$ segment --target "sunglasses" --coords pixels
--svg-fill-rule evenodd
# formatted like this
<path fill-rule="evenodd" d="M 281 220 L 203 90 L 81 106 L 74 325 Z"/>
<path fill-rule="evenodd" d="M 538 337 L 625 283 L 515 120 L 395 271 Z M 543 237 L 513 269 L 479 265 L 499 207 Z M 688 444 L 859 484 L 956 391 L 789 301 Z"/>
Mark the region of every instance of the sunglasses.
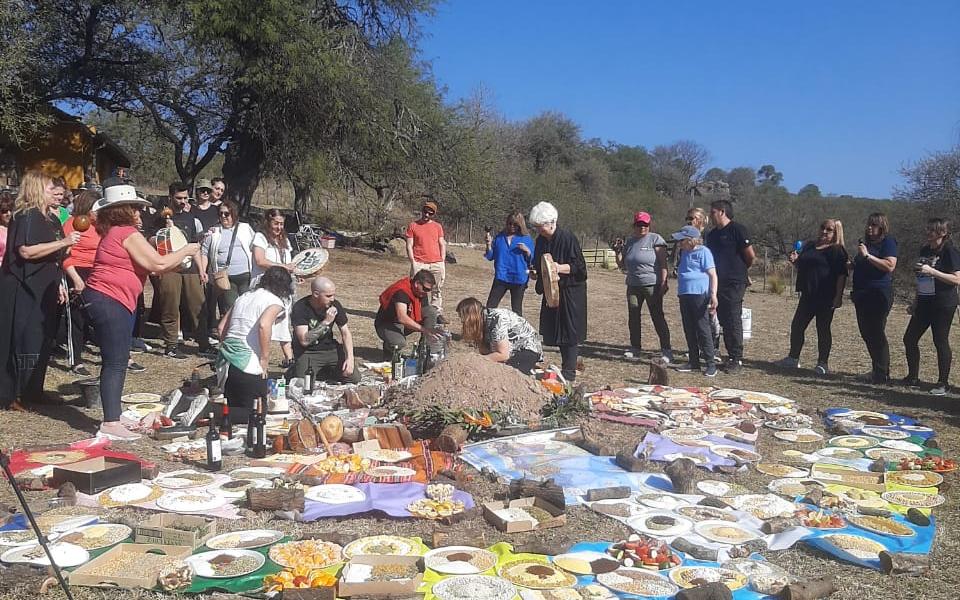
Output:
<path fill-rule="evenodd" d="M 428 293 L 432 292 L 434 288 L 432 287 L 421 286 L 422 290 L 427 293 Z"/>
<path fill-rule="evenodd" d="M 636 222 L 635 221 L 634 226 L 639 227 L 649 227 L 650 225 L 649 223 L 643 222 Z"/>
<path fill-rule="evenodd" d="M 232 217 L 232 214 L 229 212 L 220 212 L 219 215 L 221 217 Z"/>
<path fill-rule="evenodd" d="M 199 195 L 200 194 L 207 194 L 211 193 L 211 190 L 207 189 L 202 189 L 198 190 Z"/>

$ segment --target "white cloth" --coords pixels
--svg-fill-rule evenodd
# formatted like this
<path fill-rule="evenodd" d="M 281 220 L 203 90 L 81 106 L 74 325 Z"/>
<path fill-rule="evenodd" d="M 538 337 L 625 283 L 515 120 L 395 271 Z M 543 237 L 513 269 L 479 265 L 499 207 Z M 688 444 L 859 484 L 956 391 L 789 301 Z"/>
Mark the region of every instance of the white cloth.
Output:
<path fill-rule="evenodd" d="M 277 322 L 287 313 L 284 301 L 265 289 L 255 289 L 240 296 L 232 307 L 230 321 L 226 337 L 244 341 L 251 350 L 252 356 L 246 367 L 242 369 L 245 373 L 257 375 L 262 374 L 262 370 L 259 359 L 261 352 L 258 323 L 264 312 L 271 306 L 280 306 L 282 310 Z"/>
<path fill-rule="evenodd" d="M 280 248 L 269 243 L 265 235 L 261 232 L 257 232 L 254 236 L 252 240 L 251 248 L 260 248 L 264 250 L 266 260 L 279 264 L 289 264 L 292 260 L 292 252 L 290 247 L 284 248 Z M 251 287 L 255 287 L 266 269 L 259 266 L 254 262 L 251 269 Z"/>
<path fill-rule="evenodd" d="M 207 273 L 213 275 L 217 270 L 217 252 L 220 244 L 221 238 L 224 233 L 222 227 L 216 226 L 211 229 L 210 235 L 206 236 L 201 245 L 201 250 L 207 259 Z M 252 272 L 251 268 L 253 263 L 252 256 L 252 247 L 255 235 L 254 231 L 250 225 L 246 223 L 239 223 L 237 226 L 237 248 L 242 250 L 247 262 L 247 272 Z M 232 228 L 225 235 L 232 236 Z"/>

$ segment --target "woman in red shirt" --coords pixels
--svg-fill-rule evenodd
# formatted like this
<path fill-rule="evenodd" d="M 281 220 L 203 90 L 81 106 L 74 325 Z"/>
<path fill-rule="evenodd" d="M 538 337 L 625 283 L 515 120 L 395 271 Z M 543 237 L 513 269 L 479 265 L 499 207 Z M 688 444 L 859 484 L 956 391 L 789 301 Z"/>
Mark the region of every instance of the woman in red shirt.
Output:
<path fill-rule="evenodd" d="M 68 235 L 76 230 L 75 223 L 79 217 L 86 217 L 88 228 L 80 232 L 80 238 L 63 261 L 63 267 L 75 294 L 81 293 L 93 267 L 97 248 L 101 239 L 95 228 L 89 222 L 91 218 L 90 213 L 91 208 L 99 196 L 91 191 L 83 191 L 74 200 L 74 212 L 63 225 L 64 232 Z M 82 353 L 88 325 L 84 310 L 79 310 L 79 302 L 71 298 L 71 329 L 67 343 L 73 343 L 75 361 L 71 369 L 74 374 L 89 378 L 90 373 L 83 363 Z"/>
<path fill-rule="evenodd" d="M 139 231 L 140 221 L 139 207 L 148 205 L 147 201 L 137 196 L 132 185 L 119 185 L 106 188 L 102 199 L 93 204 L 92 210 L 96 215 L 96 228 L 102 239 L 97 250 L 92 270 L 87 280 L 83 295 L 89 317 L 99 340 L 102 360 L 100 376 L 100 392 L 104 415 L 99 434 L 112 439 L 131 440 L 140 437 L 125 428 L 119 421 L 121 410 L 121 399 L 129 357 L 138 296 L 142 293 L 144 281 L 150 272 L 160 273 L 178 268 L 183 259 L 199 252 L 199 245 L 194 243 L 170 254 L 160 256 Z"/>

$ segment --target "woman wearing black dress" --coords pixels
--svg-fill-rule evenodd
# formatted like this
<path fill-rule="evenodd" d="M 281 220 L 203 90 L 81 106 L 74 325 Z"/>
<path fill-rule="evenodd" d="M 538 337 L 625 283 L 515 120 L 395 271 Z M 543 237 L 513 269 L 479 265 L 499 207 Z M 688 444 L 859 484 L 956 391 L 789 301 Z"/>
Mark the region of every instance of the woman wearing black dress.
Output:
<path fill-rule="evenodd" d="M 538 234 L 535 244 L 532 266 L 537 279 L 536 293 L 543 295 L 545 273 L 541 273 L 541 257 L 548 252 L 556 263 L 559 276 L 559 305 L 555 308 L 548 307 L 545 298 L 541 301 L 540 330 L 544 345 L 559 347 L 562 361 L 561 365 L 563 377 L 570 381 L 575 380 L 579 345 L 586 339 L 587 323 L 587 290 L 586 285 L 587 273 L 585 261 L 578 239 L 570 230 L 557 227 L 558 212 L 552 204 L 543 201 L 531 209 L 529 221 Z"/>
<path fill-rule="evenodd" d="M 67 293 L 62 284 L 61 261 L 66 250 L 78 241 L 81 234 L 76 231 L 65 237 L 56 211 L 59 205 L 51 178 L 38 172 L 28 172 L 23 179 L 9 228 L 7 245 L 0 275 L 0 360 L 0 408 L 23 409 L 18 399 L 25 403 L 41 402 L 47 367 L 59 323 L 58 305 L 66 301 Z"/>

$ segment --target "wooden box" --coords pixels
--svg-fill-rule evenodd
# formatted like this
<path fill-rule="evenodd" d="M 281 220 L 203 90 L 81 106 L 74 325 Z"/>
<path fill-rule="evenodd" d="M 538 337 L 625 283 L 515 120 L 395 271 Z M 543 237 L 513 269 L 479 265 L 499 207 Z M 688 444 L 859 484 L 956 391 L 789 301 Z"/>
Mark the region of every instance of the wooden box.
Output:
<path fill-rule="evenodd" d="M 183 558 L 192 553 L 192 548 L 184 546 L 179 546 L 144 544 L 119 544 L 103 554 L 78 568 L 69 575 L 69 584 L 79 586 L 104 587 L 118 587 L 126 589 L 141 588 L 151 589 L 157 585 L 157 578 L 160 572 L 145 576 L 125 575 L 99 575 L 95 574 L 103 565 L 115 560 L 120 553 L 129 552 L 142 554 L 153 553 L 162 553 L 172 557 Z"/>
<path fill-rule="evenodd" d="M 216 520 L 203 517 L 171 514 L 155 514 L 135 528 L 135 542 L 143 544 L 159 544 L 163 545 L 188 547 L 192 550 L 199 547 L 216 534 Z M 175 525 L 185 526 L 195 528 L 191 530 L 177 529 Z"/>
<path fill-rule="evenodd" d="M 402 582 L 388 582 L 384 581 L 368 582 L 350 582 L 346 581 L 349 571 L 353 567 L 361 565 L 398 564 L 409 565 L 416 565 L 422 557 L 416 556 L 391 556 L 371 555 L 369 556 L 355 556 L 344 567 L 339 577 L 338 590 L 338 596 L 346 597 L 355 596 L 401 596 L 414 594 L 422 582 L 423 575 L 419 570 L 415 577 Z"/>
<path fill-rule="evenodd" d="M 53 467 L 52 486 L 57 487 L 67 482 L 73 483 L 80 492 L 91 495 L 96 494 L 106 489 L 128 483 L 141 482 L 141 466 L 140 461 L 108 457 L 97 457 L 74 463 Z"/>
<path fill-rule="evenodd" d="M 550 503 L 540 498 L 526 497 L 505 502 L 501 501 L 487 502 L 483 504 L 483 514 L 485 519 L 501 531 L 508 533 L 513 533 L 559 527 L 566 524 L 565 510 Z M 524 508 L 534 506 L 543 510 L 550 514 L 552 518 L 545 521 L 536 522 L 527 520 L 523 521 L 508 521 L 502 518 L 495 511 L 508 508 Z"/>

